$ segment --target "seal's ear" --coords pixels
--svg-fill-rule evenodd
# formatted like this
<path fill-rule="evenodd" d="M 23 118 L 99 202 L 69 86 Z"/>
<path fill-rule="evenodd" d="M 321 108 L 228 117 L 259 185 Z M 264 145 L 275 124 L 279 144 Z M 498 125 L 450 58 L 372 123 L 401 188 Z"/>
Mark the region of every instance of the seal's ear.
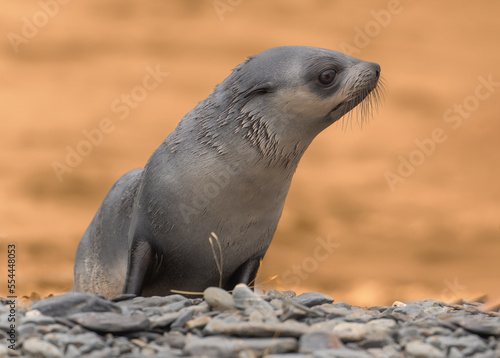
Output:
<path fill-rule="evenodd" d="M 259 94 L 263 94 L 273 92 L 274 88 L 273 84 L 271 82 L 267 82 L 265 83 L 260 83 L 251 87 L 251 88 L 247 90 L 243 97 L 246 99 L 249 99 L 254 96 Z"/>

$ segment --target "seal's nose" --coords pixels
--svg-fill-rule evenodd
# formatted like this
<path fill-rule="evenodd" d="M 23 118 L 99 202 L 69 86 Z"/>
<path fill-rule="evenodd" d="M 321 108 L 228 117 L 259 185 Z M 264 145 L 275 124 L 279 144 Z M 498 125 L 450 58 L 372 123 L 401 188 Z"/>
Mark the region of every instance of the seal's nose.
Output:
<path fill-rule="evenodd" d="M 380 76 L 380 74 L 381 70 L 380 65 L 376 64 L 377 63 L 372 63 L 372 66 L 375 72 L 375 73 L 377 80 Z"/>

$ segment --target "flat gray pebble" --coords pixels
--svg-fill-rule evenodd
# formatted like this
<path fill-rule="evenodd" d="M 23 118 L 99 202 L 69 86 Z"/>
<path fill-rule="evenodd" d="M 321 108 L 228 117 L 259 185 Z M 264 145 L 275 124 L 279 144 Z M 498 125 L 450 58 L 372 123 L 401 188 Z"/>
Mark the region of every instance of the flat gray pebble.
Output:
<path fill-rule="evenodd" d="M 297 341 L 292 338 L 249 338 L 231 339 L 227 337 L 221 337 L 217 336 L 211 337 L 201 338 L 194 336 L 188 336 L 184 350 L 185 354 L 191 354 L 196 356 L 223 357 L 232 357 L 242 351 L 249 350 L 259 355 L 265 353 L 281 353 L 294 351 L 297 347 Z"/>
<path fill-rule="evenodd" d="M 56 322 L 54 318 L 50 316 L 46 316 L 42 315 L 43 316 L 38 316 L 26 317 L 22 319 L 22 324 L 32 323 L 38 325 L 47 325 L 52 324 Z"/>
<path fill-rule="evenodd" d="M 95 313 L 91 312 L 87 312 L 85 313 L 77 313 L 69 316 L 69 319 L 88 329 L 99 332 L 123 333 L 127 332 L 140 331 L 149 328 L 149 320 L 142 314 L 138 313 L 134 313 L 130 315 L 122 315 L 112 312 Z"/>
<path fill-rule="evenodd" d="M 23 350 L 28 354 L 35 357 L 54 358 L 62 358 L 63 356 L 62 354 L 56 346 L 41 339 L 37 338 L 30 338 L 23 342 Z"/>
<path fill-rule="evenodd" d="M 192 319 L 194 314 L 194 310 L 187 310 L 183 312 L 182 312 L 176 320 L 172 323 L 170 327 L 171 331 L 180 330 L 184 330 L 184 327 L 187 322 L 188 321 Z"/>
<path fill-rule="evenodd" d="M 225 290 L 217 287 L 208 287 L 204 292 L 204 299 L 209 305 L 212 310 L 218 311 L 222 311 L 231 310 L 236 308 L 234 303 L 233 296 Z"/>
<path fill-rule="evenodd" d="M 121 312 L 121 311 L 118 305 L 99 296 L 82 293 L 72 293 L 74 292 L 38 301 L 33 304 L 32 309 L 35 309 L 48 316 L 59 317 L 66 316 L 73 313 L 88 312 Z"/>
<path fill-rule="evenodd" d="M 318 305 L 327 304 L 331 304 L 335 300 L 329 296 L 321 293 L 313 292 L 308 292 L 310 293 L 305 293 L 295 297 L 291 299 L 291 300 L 299 303 L 308 307 L 312 307 Z"/>
<path fill-rule="evenodd" d="M 433 346 L 420 341 L 413 341 L 408 343 L 405 348 L 405 352 L 411 356 L 409 357 L 422 358 L 445 358 L 446 356 L 445 352 L 442 351 Z"/>
<path fill-rule="evenodd" d="M 239 284 L 235 286 L 232 295 L 233 299 L 236 307 L 240 309 L 244 309 L 248 307 L 252 307 L 261 310 L 270 312 L 274 311 L 273 307 L 266 301 L 262 298 L 253 292 L 247 285 L 243 284 Z"/>
<path fill-rule="evenodd" d="M 243 322 L 233 323 L 226 322 L 218 319 L 212 319 L 203 330 L 207 335 L 228 335 L 254 337 L 272 337 L 277 335 L 281 337 L 299 337 L 303 334 L 308 332 L 309 328 L 306 324 L 293 321 L 278 323 Z"/>
<path fill-rule="evenodd" d="M 313 358 L 372 358 L 372 356 L 366 352 L 353 350 L 349 349 L 331 349 L 329 350 L 321 350 L 313 352 Z"/>
<path fill-rule="evenodd" d="M 116 304 L 123 306 L 132 306 L 140 308 L 151 307 L 160 307 L 168 305 L 174 303 L 182 301 L 188 301 L 188 299 L 182 295 L 174 294 L 175 295 L 165 296 L 139 297 L 136 297 L 130 300 L 121 301 Z"/>
<path fill-rule="evenodd" d="M 300 338 L 299 343 L 299 353 L 311 353 L 318 350 L 331 349 L 339 349 L 344 347 L 342 343 L 336 335 L 330 333 L 317 331 L 303 334 Z"/>
<path fill-rule="evenodd" d="M 359 341 L 366 337 L 368 333 L 368 329 L 366 324 L 362 323 L 347 322 L 343 322 L 333 327 L 332 333 L 339 337 L 343 342 L 352 342 Z"/>

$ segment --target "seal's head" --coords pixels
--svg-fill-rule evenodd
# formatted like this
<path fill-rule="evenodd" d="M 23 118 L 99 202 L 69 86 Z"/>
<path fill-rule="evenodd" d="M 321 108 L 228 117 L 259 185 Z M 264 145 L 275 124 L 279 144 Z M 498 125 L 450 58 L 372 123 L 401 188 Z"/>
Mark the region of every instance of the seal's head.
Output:
<path fill-rule="evenodd" d="M 242 105 L 242 112 L 255 116 L 266 118 L 270 121 L 281 122 L 287 126 L 307 126 L 317 133 L 337 120 L 359 105 L 361 122 L 368 116 L 373 106 L 378 104 L 381 96 L 380 68 L 378 64 L 363 61 L 338 52 L 319 48 L 290 46 L 273 48 L 252 57 L 237 67 L 221 86 L 229 90 Z"/>
<path fill-rule="evenodd" d="M 202 119 L 199 137 L 222 153 L 228 150 L 228 141 L 238 141 L 240 137 L 233 134 L 243 134 L 244 138 L 266 158 L 273 162 L 296 163 L 317 134 L 357 107 L 361 124 L 371 113 L 371 109 L 378 104 L 381 97 L 380 68 L 378 64 L 363 61 L 338 52 L 319 48 L 290 46 L 270 49 L 250 58 L 235 68 L 231 74 L 217 87 L 209 98 L 192 115 Z M 228 137 L 221 142 L 221 127 L 226 127 Z M 237 142 L 234 147 L 241 146 Z"/>

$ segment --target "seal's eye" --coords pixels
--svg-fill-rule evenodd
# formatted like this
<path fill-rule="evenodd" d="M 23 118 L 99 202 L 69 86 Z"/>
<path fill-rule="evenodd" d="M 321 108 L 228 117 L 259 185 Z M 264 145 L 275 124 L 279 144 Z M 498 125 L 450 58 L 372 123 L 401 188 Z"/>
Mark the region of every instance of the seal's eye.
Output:
<path fill-rule="evenodd" d="M 335 70 L 331 69 L 327 69 L 319 74 L 318 79 L 318 80 L 321 85 L 328 86 L 332 84 L 335 80 L 337 75 L 337 73 Z"/>

